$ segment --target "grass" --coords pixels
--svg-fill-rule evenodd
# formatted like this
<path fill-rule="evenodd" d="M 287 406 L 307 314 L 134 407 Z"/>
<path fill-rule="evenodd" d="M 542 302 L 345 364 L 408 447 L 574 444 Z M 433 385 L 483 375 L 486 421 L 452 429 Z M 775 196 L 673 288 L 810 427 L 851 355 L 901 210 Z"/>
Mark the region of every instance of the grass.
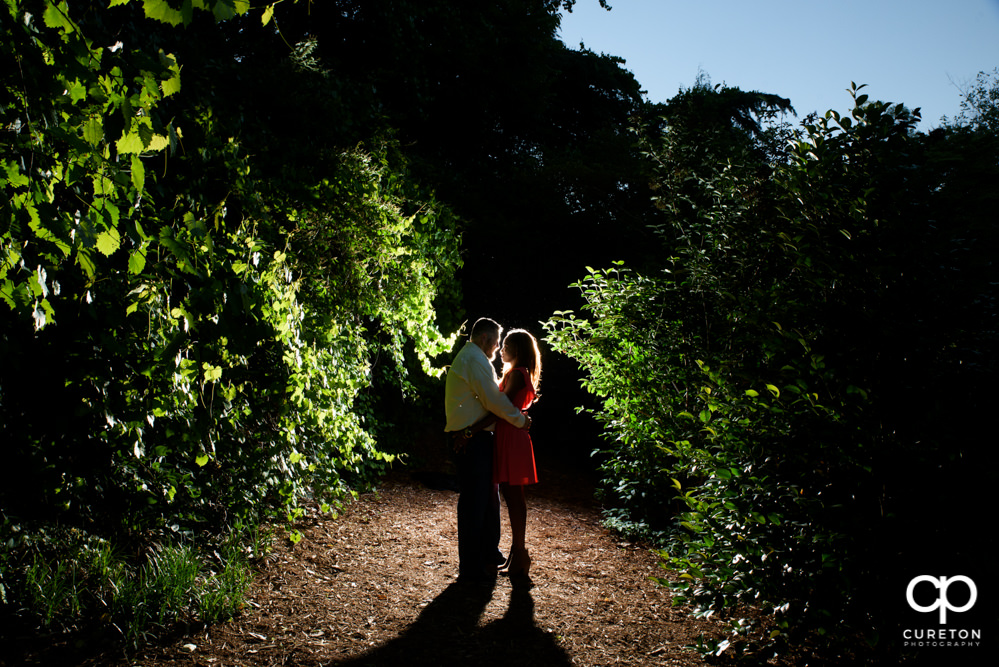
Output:
<path fill-rule="evenodd" d="M 231 618 L 245 606 L 246 594 L 252 579 L 251 558 L 261 557 L 267 550 L 271 534 L 257 530 L 233 533 L 216 546 L 199 548 L 187 543 L 153 544 L 142 559 L 128 558 L 119 553 L 110 542 L 69 530 L 22 548 L 20 553 L 8 551 L 0 556 L 0 593 L 7 608 L 23 619 L 49 630 L 66 630 L 98 627 L 108 632 L 88 634 L 88 638 L 110 638 L 128 648 L 137 648 L 153 636 L 178 623 L 212 623 Z"/>

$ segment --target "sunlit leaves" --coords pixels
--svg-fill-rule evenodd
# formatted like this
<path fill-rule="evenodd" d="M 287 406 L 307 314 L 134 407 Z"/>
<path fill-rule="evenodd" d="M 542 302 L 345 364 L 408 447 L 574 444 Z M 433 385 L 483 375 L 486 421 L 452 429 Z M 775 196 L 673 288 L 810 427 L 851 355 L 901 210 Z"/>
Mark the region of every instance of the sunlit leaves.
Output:
<path fill-rule="evenodd" d="M 93 146 L 96 146 L 104 140 L 104 134 L 102 120 L 95 117 L 89 119 L 84 123 L 83 130 L 84 139 Z"/>
<path fill-rule="evenodd" d="M 29 181 L 27 175 L 22 172 L 19 163 L 13 160 L 4 160 L 3 164 L 6 181 L 11 187 L 23 187 L 28 185 Z"/>
<path fill-rule="evenodd" d="M 180 91 L 181 87 L 181 69 L 175 57 L 171 54 L 164 54 L 162 50 L 160 52 L 160 59 L 161 63 L 169 74 L 169 78 L 162 80 L 160 84 L 163 96 L 167 97 Z"/>
<path fill-rule="evenodd" d="M 222 368 L 211 364 L 206 361 L 203 365 L 203 381 L 207 383 L 210 382 L 216 382 L 220 380 L 222 376 Z"/>
<path fill-rule="evenodd" d="M 190 9 L 191 3 L 184 3 L 187 8 L 187 12 L 186 21 L 184 13 L 180 10 L 174 8 L 168 0 L 142 0 L 145 12 L 149 18 L 166 23 L 173 26 L 177 26 L 183 22 L 189 23 L 191 19 Z"/>
<path fill-rule="evenodd" d="M 140 193 L 144 190 L 145 180 L 145 167 L 138 155 L 133 155 L 130 160 L 131 170 L 130 177 L 132 184 L 136 191 Z"/>
<path fill-rule="evenodd" d="M 95 27 L 89 14 L 76 25 L 51 4 L 47 18 L 4 23 L 4 32 L 31 46 L 19 50 L 24 77 L 2 80 L 15 103 L 0 110 L 15 142 L 0 168 L 12 221 L 0 247 L 0 307 L 15 310 L 24 328 L 40 333 L 23 350 L 56 336 L 89 351 L 65 367 L 67 389 L 104 397 L 99 402 L 74 404 L 70 412 L 99 419 L 100 429 L 81 428 L 79 437 L 105 454 L 87 472 L 128 499 L 120 520 L 130 528 L 151 525 L 178 506 L 195 520 L 214 506 L 241 517 L 294 507 L 306 490 L 329 500 L 352 493 L 347 485 L 364 479 L 390 462 L 373 437 L 374 414 L 363 420 L 354 412 L 362 391 L 371 385 L 376 360 L 378 375 L 410 392 L 408 373 L 421 365 L 429 371 L 456 339 L 436 330 L 434 299 L 462 262 L 452 214 L 418 190 L 390 149 L 312 155 L 312 135 L 302 132 L 302 149 L 309 161 L 337 163 L 335 178 L 306 182 L 263 179 L 253 154 L 235 138 L 260 131 L 232 117 L 217 123 L 210 108 L 185 106 L 181 72 L 207 64 L 184 62 L 153 45 L 172 39 L 171 25 L 190 24 L 201 9 L 222 21 L 249 10 L 247 2 L 147 2 L 142 5 L 147 21 L 135 11 L 110 44 L 91 44 L 83 33 Z M 56 478 L 41 493 L 77 499 L 85 492 Z M 61 441 L 23 439 L 52 455 Z M 182 148 L 179 121 L 195 138 Z M 50 328 L 59 312 L 66 312 L 66 326 Z M 57 90 L 47 84 L 51 70 L 59 71 Z M 285 193 L 309 191 L 303 202 Z M 214 476 L 191 475 L 202 468 Z"/>
<path fill-rule="evenodd" d="M 46 26 L 59 29 L 64 32 L 71 32 L 75 27 L 72 21 L 69 17 L 69 8 L 65 0 L 57 4 L 50 0 L 46 0 L 43 15 L 43 19 Z"/>
<path fill-rule="evenodd" d="M 170 138 L 164 134 L 159 134 L 154 131 L 152 123 L 148 118 L 141 117 L 134 120 L 130 130 L 121 137 L 116 143 L 116 148 L 119 154 L 135 154 L 147 152 L 160 152 L 170 146 Z"/>
<path fill-rule="evenodd" d="M 212 7 L 212 11 L 217 20 L 226 20 L 245 13 L 249 10 L 250 6 L 249 0 L 216 0 Z"/>
<path fill-rule="evenodd" d="M 121 237 L 119 231 L 114 226 L 100 233 L 97 237 L 96 244 L 98 251 L 107 256 L 112 254 L 117 251 L 121 244 Z"/>
<path fill-rule="evenodd" d="M 138 275 L 142 273 L 146 265 L 146 258 L 148 245 L 144 242 L 140 247 L 136 249 L 130 254 L 128 264 L 128 269 L 131 274 Z"/>
<path fill-rule="evenodd" d="M 251 8 L 248 0 L 142 0 L 145 13 L 149 18 L 165 23 L 172 26 L 189 25 L 193 19 L 195 10 L 211 11 L 217 21 L 224 21 L 246 13 Z M 112 5 L 125 4 L 131 0 L 113 0 Z M 270 10 L 273 14 L 273 5 Z"/>
<path fill-rule="evenodd" d="M 71 258 L 88 282 L 98 274 L 100 256 L 111 257 L 128 240 L 119 226 L 146 187 L 146 174 L 141 160 L 119 160 L 117 156 L 151 154 L 173 145 L 176 129 L 160 127 L 155 108 L 162 98 L 179 90 L 180 65 L 170 54 L 143 53 L 137 39 L 124 49 L 122 42 L 106 47 L 92 43 L 73 19 L 70 4 L 47 2 L 40 23 L 29 16 L 17 2 L 8 6 L 22 18 L 4 26 L 7 41 L 18 44 L 19 77 L 4 82 L 16 103 L 3 109 L 4 123 L 17 130 L 11 135 L 14 154 L 30 152 L 30 159 L 4 160 L 4 176 L 9 185 L 20 189 L 9 202 L 13 215 L 27 224 L 13 227 L 4 233 L 4 241 L 27 229 L 34 233 L 13 244 L 24 255 L 41 259 L 53 274 L 70 269 L 62 260 Z M 5 268 L 7 304 L 30 313 L 37 325 L 43 322 L 36 307 L 14 297 L 21 291 L 16 284 L 25 274 Z M 64 90 L 59 94 L 45 84 L 53 70 Z M 64 294 L 67 299 L 89 297 L 89 284 L 83 283 L 86 294 Z M 48 122 L 24 123 L 29 118 L 49 118 Z M 46 308 L 60 307 L 54 299 Z M 56 112 L 47 117 L 53 104 Z"/>

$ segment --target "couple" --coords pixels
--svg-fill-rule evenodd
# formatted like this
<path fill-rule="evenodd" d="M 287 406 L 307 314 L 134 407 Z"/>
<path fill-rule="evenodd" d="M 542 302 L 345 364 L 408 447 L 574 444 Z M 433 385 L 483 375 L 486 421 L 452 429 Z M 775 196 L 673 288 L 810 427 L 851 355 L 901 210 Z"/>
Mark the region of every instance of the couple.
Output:
<path fill-rule="evenodd" d="M 457 513 L 459 550 L 459 580 L 491 581 L 499 572 L 526 578 L 531 562 L 525 543 L 526 515 L 524 485 L 538 482 L 529 432 L 532 419 L 524 412 L 536 399 L 541 372 L 541 362 L 537 341 L 525 330 L 511 330 L 503 341 L 501 356 L 504 363 L 503 378 L 498 384 L 493 363 L 504 330 L 494 321 L 483 317 L 473 325 L 470 339 L 456 356 L 447 374 L 445 392 L 446 430 L 453 447 L 458 468 L 459 494 Z M 499 549 L 500 533 L 500 512 L 498 484 L 506 500 L 512 530 L 512 544 L 509 558 L 504 559 Z"/>

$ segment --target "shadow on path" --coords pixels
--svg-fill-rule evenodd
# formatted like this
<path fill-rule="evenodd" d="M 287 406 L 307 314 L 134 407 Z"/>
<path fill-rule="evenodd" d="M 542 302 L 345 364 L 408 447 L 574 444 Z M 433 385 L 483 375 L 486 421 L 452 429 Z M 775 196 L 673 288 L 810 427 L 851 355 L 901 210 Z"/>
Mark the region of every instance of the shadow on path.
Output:
<path fill-rule="evenodd" d="M 503 617 L 480 627 L 479 621 L 484 609 L 499 590 L 494 586 L 452 583 L 431 602 L 409 628 L 397 637 L 359 656 L 329 663 L 345 667 L 403 665 L 478 666 L 499 664 L 559 666 L 572 664 L 570 657 L 556 642 L 554 637 L 535 625 L 534 600 L 528 587 L 503 588 L 510 591 L 509 607 Z"/>

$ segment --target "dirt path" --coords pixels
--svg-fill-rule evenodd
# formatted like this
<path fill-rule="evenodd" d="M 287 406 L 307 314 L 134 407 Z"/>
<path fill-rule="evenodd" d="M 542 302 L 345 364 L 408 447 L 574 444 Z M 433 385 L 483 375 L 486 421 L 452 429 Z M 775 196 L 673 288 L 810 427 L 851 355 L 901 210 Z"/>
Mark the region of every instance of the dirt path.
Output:
<path fill-rule="evenodd" d="M 250 593 L 250 606 L 239 618 L 134 656 L 129 665 L 428 665 L 702 665 L 699 655 L 683 649 L 702 633 L 720 635 L 719 625 L 690 619 L 682 610 L 670 607 L 670 594 L 647 578 L 662 572 L 653 553 L 622 541 L 601 527 L 590 489 L 578 477 L 541 469 L 542 483 L 530 489 L 528 542 L 533 557 L 532 588 L 514 588 L 502 577 L 493 589 L 454 584 L 457 567 L 455 492 L 431 489 L 406 474 L 391 476 L 375 493 L 365 495 L 336 520 L 311 514 L 300 529 L 306 537 L 293 547 L 284 539 L 263 565 Z M 504 517 L 504 536 L 510 533 Z"/>

